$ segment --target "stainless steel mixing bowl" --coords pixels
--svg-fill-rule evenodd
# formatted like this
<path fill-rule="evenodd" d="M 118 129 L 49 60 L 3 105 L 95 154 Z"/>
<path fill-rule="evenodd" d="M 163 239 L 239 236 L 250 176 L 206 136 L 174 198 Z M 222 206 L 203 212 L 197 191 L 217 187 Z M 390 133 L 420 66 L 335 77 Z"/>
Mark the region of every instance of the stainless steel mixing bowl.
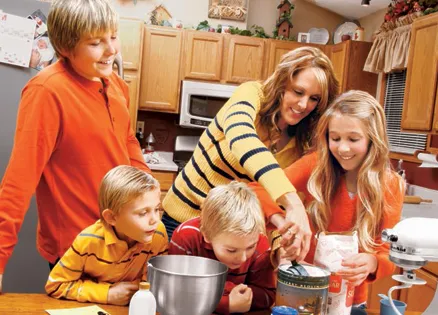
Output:
<path fill-rule="evenodd" d="M 202 257 L 179 255 L 170 255 L 151 258 L 148 262 L 148 280 L 151 285 L 151 290 L 155 297 L 157 302 L 157 311 L 162 315 L 209 315 L 213 313 L 222 296 L 227 276 L 228 269 L 226 265 L 218 261 Z"/>

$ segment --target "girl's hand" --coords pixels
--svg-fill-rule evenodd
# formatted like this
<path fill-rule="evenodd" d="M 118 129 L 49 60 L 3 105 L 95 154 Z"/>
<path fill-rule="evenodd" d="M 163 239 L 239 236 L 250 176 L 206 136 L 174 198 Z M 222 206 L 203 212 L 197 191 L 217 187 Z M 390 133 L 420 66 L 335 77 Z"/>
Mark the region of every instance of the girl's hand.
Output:
<path fill-rule="evenodd" d="M 368 276 L 368 275 L 376 272 L 378 263 L 377 259 L 374 255 L 365 253 L 359 253 L 347 259 L 343 260 L 342 265 L 345 268 L 338 271 L 336 274 L 342 276 L 343 279 L 348 281 L 351 286 L 357 286 L 361 284 Z"/>

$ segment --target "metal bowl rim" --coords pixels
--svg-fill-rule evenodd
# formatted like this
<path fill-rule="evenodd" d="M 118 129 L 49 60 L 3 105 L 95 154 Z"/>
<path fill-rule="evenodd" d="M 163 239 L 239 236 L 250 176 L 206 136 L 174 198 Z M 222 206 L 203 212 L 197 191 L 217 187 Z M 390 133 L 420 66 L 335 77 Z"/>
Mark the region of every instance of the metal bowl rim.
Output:
<path fill-rule="evenodd" d="M 227 269 L 224 271 L 219 273 L 206 275 L 191 275 L 183 274 L 175 272 L 168 271 L 155 267 L 151 264 L 148 263 L 148 269 L 151 265 L 154 269 L 166 274 L 174 275 L 184 277 L 190 277 L 205 278 L 214 277 L 222 275 L 228 272 L 228 266 Z"/>

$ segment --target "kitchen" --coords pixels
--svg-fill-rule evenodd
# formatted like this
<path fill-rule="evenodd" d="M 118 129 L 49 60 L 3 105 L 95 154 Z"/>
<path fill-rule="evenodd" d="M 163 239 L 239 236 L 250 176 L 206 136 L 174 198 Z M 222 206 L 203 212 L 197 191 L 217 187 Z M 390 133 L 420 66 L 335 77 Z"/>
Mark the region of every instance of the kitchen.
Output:
<path fill-rule="evenodd" d="M 237 84 L 247 80 L 242 73 L 253 79 L 260 79 L 266 77 L 278 59 L 272 51 L 286 49 L 283 42 L 261 40 L 255 39 L 249 43 L 243 39 L 232 41 L 235 36 L 215 34 L 202 35 L 198 32 L 156 27 L 145 27 L 136 20 L 127 19 L 122 22 L 122 42 L 129 43 L 122 46 L 125 65 L 125 78 L 131 86 L 132 99 L 138 111 L 131 112 L 132 121 L 145 121 L 144 139 L 152 132 L 156 142 L 154 146 L 157 151 L 173 152 L 176 135 L 196 136 L 201 132 L 196 129 L 185 129 L 177 126 L 179 118 L 180 79 L 198 80 Z M 35 250 L 34 242 L 36 214 L 34 204 L 29 211 L 20 235 L 20 241 L 10 264 L 10 268 L 5 277 L 5 290 L 12 292 L 40 292 L 47 277 L 47 267 Z M 292 20 L 294 25 L 292 33 L 306 32 L 312 27 L 326 28 L 331 31 L 339 24 L 344 21 L 343 17 L 325 10 L 310 3 L 297 1 Z M 418 168 L 418 159 L 395 155 L 394 163 L 403 158 L 407 181 L 411 184 L 437 190 L 437 172 L 432 168 Z M 247 25 L 260 24 L 268 31 L 272 29 L 277 16 L 275 1 L 252 1 L 250 8 Z M 236 66 L 246 64 L 240 58 L 230 64 L 231 51 L 249 45 L 252 53 L 257 52 L 256 65 L 249 74 Z M 146 12 L 151 11 L 147 2 L 138 1 L 136 6 L 132 3 L 119 4 L 120 15 L 126 17 L 132 16 L 143 19 Z M 185 23 L 184 15 L 190 16 L 187 23 L 195 24 L 205 19 L 205 11 L 200 3 L 193 3 L 190 7 L 196 13 L 194 7 L 201 11 L 200 15 L 193 16 L 188 12 L 169 3 L 168 8 L 172 13 L 181 12 L 182 16 L 174 16 Z M 350 49 L 354 49 L 357 44 L 350 41 L 339 46 L 328 45 L 335 60 L 340 60 L 340 74 L 345 72 L 345 63 L 352 66 L 341 57 Z M 372 28 L 377 29 L 378 24 L 383 18 L 384 13 L 382 8 L 375 17 L 368 15 L 359 20 L 366 30 L 365 38 L 371 39 Z M 2 165 L 6 165 L 12 139 L 13 131 L 8 128 L 2 134 Z M 169 189 L 176 173 L 163 170 L 154 165 L 163 190 Z M 208 60 L 201 61 L 204 54 L 195 49 L 190 53 L 191 42 L 208 49 Z M 1 125 L 6 127 L 16 114 L 4 115 Z M 365 82 L 350 82 L 352 77 L 346 77 L 343 82 L 350 88 Z M 209 67 L 202 73 L 195 67 L 199 64 L 205 64 Z M 369 79 L 374 81 L 374 91 L 381 89 L 376 77 Z M 431 148 L 436 147 L 433 135 L 429 141 Z M 158 54 L 161 59 L 159 68 L 154 61 Z M 25 283 L 16 283 L 17 278 L 26 279 Z M 267 19 L 263 12 L 273 12 Z M 127 35 L 123 36 L 123 24 Z M 144 4 L 147 8 L 142 10 L 140 6 Z M 5 90 L 14 90 L 5 85 Z M 239 24 L 235 24 L 240 28 L 246 28 Z M 346 56 L 351 59 L 358 56 Z M 154 50 L 159 47 L 158 52 Z"/>

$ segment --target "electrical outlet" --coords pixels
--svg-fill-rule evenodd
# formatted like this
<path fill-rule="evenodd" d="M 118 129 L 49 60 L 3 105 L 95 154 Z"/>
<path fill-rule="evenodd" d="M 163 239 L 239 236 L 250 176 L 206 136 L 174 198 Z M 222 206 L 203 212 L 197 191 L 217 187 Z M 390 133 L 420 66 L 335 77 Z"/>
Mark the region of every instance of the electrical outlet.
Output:
<path fill-rule="evenodd" d="M 139 132 L 140 128 L 143 133 L 144 133 L 144 126 L 145 122 L 143 121 L 137 121 L 136 131 Z"/>

